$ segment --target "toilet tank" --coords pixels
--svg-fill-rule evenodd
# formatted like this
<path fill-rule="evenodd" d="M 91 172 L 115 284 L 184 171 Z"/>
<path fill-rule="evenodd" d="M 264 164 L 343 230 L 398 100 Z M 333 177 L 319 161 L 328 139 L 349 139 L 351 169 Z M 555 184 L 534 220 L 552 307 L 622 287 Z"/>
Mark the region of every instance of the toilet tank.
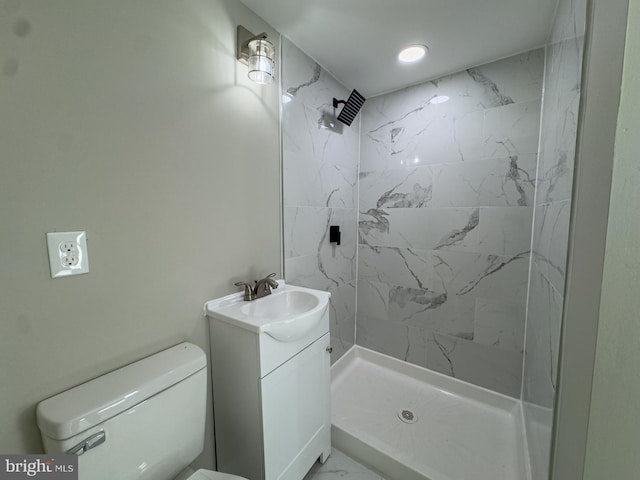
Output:
<path fill-rule="evenodd" d="M 142 480 L 146 479 L 167 480 L 175 478 L 203 449 L 206 408 L 206 356 L 200 348 L 190 343 L 182 343 L 56 395 L 39 403 L 37 409 L 37 419 L 46 453 L 62 453 L 77 450 L 79 480 Z"/>

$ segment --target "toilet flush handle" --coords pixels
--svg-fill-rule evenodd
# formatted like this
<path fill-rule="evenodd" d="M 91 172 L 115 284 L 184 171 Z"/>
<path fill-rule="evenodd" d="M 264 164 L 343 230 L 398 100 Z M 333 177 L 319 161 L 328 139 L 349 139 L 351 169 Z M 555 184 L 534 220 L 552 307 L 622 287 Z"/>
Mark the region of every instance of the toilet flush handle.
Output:
<path fill-rule="evenodd" d="M 83 454 L 87 451 L 105 442 L 106 440 L 106 434 L 103 430 L 92 435 L 80 442 L 76 445 L 65 452 L 66 454 L 79 456 Z"/>

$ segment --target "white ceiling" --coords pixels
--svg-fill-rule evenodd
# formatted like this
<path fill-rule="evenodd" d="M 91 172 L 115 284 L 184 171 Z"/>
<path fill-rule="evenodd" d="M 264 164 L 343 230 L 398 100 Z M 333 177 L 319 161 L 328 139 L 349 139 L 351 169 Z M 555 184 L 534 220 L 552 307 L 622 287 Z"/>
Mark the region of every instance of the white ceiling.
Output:
<path fill-rule="evenodd" d="M 240 0 L 246 5 L 313 58 L 347 87 L 358 89 L 366 98 L 455 72 L 543 45 L 550 30 L 557 0 Z M 426 59 L 417 64 L 401 64 L 397 59 L 398 52 L 405 46 L 416 43 L 426 44 L 430 49 Z"/>

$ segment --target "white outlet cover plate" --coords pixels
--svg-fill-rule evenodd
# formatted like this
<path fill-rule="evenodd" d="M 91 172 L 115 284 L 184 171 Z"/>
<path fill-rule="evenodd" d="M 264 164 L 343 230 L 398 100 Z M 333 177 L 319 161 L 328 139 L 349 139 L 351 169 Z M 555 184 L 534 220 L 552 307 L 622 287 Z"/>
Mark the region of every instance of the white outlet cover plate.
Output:
<path fill-rule="evenodd" d="M 87 243 L 86 231 L 75 231 L 71 232 L 53 232 L 47 233 L 47 241 L 51 274 L 51 278 L 57 278 L 65 276 L 83 274 L 89 272 Z M 66 252 L 61 247 L 63 243 L 68 243 L 76 248 L 71 252 Z M 75 264 L 67 267 L 64 262 L 68 257 L 68 255 L 73 255 Z"/>

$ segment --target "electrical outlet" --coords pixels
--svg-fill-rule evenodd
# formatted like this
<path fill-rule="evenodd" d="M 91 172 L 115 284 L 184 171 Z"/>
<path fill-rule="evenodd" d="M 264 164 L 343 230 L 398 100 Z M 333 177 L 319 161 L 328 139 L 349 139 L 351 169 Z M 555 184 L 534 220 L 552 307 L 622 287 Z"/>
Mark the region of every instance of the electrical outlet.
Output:
<path fill-rule="evenodd" d="M 52 278 L 57 278 L 65 276 L 89 273 L 87 244 L 86 241 L 86 232 L 82 231 L 76 231 L 74 232 L 53 232 L 47 233 L 47 241 L 51 274 Z"/>
<path fill-rule="evenodd" d="M 60 250 L 63 254 L 67 255 L 73 253 L 77 253 L 77 243 L 73 240 L 69 240 L 67 241 L 63 241 L 60 245 Z"/>
<path fill-rule="evenodd" d="M 68 254 L 61 257 L 61 262 L 63 266 L 68 268 L 72 268 L 78 265 L 79 261 L 79 255 L 72 253 Z"/>

